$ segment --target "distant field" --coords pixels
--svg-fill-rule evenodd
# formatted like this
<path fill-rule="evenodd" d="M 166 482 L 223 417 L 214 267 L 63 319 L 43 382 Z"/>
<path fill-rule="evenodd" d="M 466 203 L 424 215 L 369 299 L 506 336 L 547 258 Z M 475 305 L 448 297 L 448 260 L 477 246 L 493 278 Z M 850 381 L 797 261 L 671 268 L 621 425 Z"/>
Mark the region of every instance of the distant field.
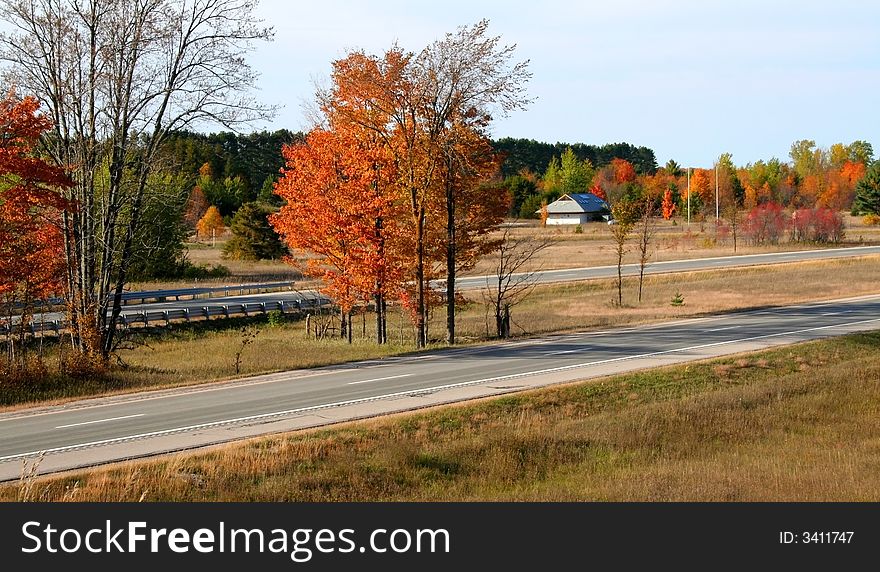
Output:
<path fill-rule="evenodd" d="M 705 362 L 600 379 L 479 402 L 229 445 L 206 452 L 182 454 L 57 477 L 30 479 L 0 487 L 0 500 L 83 501 L 501 501 L 880 501 L 880 332 L 849 336 Z"/>
<path fill-rule="evenodd" d="M 127 349 L 121 349 L 115 356 L 119 360 L 104 380 L 60 380 L 50 375 L 35 383 L 3 387 L 0 393 L 0 409 L 30 403 L 62 402 L 73 398 L 204 383 L 235 377 L 235 353 L 241 349 L 240 375 L 244 376 L 402 354 L 415 350 L 414 331 L 408 316 L 396 308 L 389 321 L 389 345 L 379 346 L 373 342 L 372 314 L 354 318 L 354 343 L 350 345 L 339 339 L 308 340 L 303 320 L 290 321 L 271 327 L 263 317 L 250 322 L 240 320 L 204 322 L 153 331 L 132 330 Z M 511 311 L 514 336 L 648 323 L 718 312 L 877 293 L 880 282 L 880 255 L 859 258 L 653 276 L 646 278 L 643 303 L 637 303 L 636 279 L 627 279 L 623 307 L 613 306 L 614 282 L 604 280 L 537 287 L 528 299 Z M 461 343 L 483 343 L 494 334 L 491 316 L 478 291 L 459 315 L 458 332 Z M 438 307 L 428 328 L 435 348 L 443 346 L 445 311 Z M 677 290 L 684 298 L 684 306 L 674 307 L 669 303 Z M 50 366 L 57 360 L 57 348 L 51 347 L 47 353 Z M 243 341 L 255 328 L 260 333 L 243 348 Z"/>
<path fill-rule="evenodd" d="M 606 223 L 591 223 L 584 226 L 581 233 L 576 233 L 574 227 L 541 227 L 536 220 L 518 222 L 511 234 L 517 237 L 553 238 L 554 244 L 522 270 L 546 270 L 590 266 L 616 265 L 613 243 Z M 732 238 L 715 243 L 712 223 L 702 225 L 693 221 L 690 227 L 678 219 L 675 224 L 658 219 L 657 232 L 652 245 L 652 261 L 701 258 L 734 254 Z M 204 243 L 190 245 L 188 258 L 194 263 L 209 265 L 222 264 L 230 270 L 231 276 L 207 281 L 222 284 L 249 282 L 295 280 L 302 286 L 315 283 L 304 279 L 294 267 L 281 261 L 248 262 L 223 259 L 221 255 L 223 241 L 219 241 L 214 247 Z M 837 246 L 865 244 L 880 244 L 880 226 L 866 226 L 860 217 L 846 216 L 846 243 Z M 735 254 L 750 254 L 809 249 L 817 246 L 785 243 L 778 245 L 749 246 L 740 240 Z M 175 288 L 193 286 L 189 281 L 165 281 L 134 284 L 134 289 Z M 492 259 L 488 256 L 464 275 L 484 275 L 492 272 Z M 633 250 L 626 255 L 625 263 L 637 263 L 637 253 Z"/>

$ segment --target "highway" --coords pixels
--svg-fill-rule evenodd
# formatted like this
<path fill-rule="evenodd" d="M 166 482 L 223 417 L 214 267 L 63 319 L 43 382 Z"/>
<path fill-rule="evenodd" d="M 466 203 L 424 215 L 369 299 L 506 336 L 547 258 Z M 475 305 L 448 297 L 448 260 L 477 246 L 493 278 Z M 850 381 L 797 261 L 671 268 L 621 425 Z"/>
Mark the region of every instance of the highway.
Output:
<path fill-rule="evenodd" d="M 718 257 L 656 262 L 649 262 L 645 271 L 646 275 L 732 268 L 798 262 L 857 257 L 880 253 L 880 246 L 867 246 L 826 249 Z M 534 273 L 533 280 L 538 283 L 546 283 L 615 278 L 617 274 L 617 266 L 592 267 L 550 270 Z M 458 279 L 457 286 L 463 289 L 478 289 L 486 286 L 486 277 L 464 277 Z M 622 267 L 623 276 L 637 276 L 639 272 L 639 264 L 627 264 Z"/>
<path fill-rule="evenodd" d="M 251 313 L 261 313 L 260 304 L 294 303 L 317 299 L 318 294 L 311 290 L 298 291 L 289 290 L 276 292 L 212 297 L 160 302 L 151 302 L 122 307 L 121 314 L 126 320 L 138 322 L 147 314 L 151 323 L 162 325 L 162 312 L 181 317 L 185 311 L 190 316 L 201 317 L 207 306 L 212 308 L 211 317 L 222 317 L 222 306 L 237 307 L 247 305 Z M 868 246 L 733 256 L 657 262 L 649 263 L 646 268 L 646 275 L 720 269 L 810 261 L 859 257 L 880 254 L 880 246 Z M 540 271 L 532 273 L 528 280 L 539 284 L 613 278 L 617 276 L 617 266 L 601 266 Z M 457 284 L 458 290 L 478 290 L 486 287 L 491 276 L 459 277 Z M 63 313 L 36 314 L 35 320 L 49 322 L 64 320 Z M 639 269 L 638 264 L 629 264 L 621 268 L 624 276 L 638 275 Z"/>
<path fill-rule="evenodd" d="M 208 445 L 259 435 L 320 425 L 480 397 L 502 394 L 541 386 L 734 353 L 865 330 L 880 329 L 880 294 L 858 298 L 713 316 L 651 326 L 569 334 L 321 368 L 278 373 L 212 385 L 79 401 L 63 406 L 46 407 L 0 414 L 0 479 L 18 479 L 23 459 L 33 459 L 45 453 L 38 470 L 47 472 Z"/>

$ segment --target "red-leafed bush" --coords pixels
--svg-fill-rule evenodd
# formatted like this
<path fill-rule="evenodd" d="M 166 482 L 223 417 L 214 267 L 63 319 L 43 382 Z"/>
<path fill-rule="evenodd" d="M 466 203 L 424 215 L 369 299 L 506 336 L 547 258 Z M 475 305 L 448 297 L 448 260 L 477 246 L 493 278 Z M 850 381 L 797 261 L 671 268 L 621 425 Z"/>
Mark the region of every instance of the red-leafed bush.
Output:
<path fill-rule="evenodd" d="M 773 202 L 766 202 L 752 209 L 748 214 L 743 224 L 742 234 L 750 244 L 777 244 L 784 235 L 787 225 L 787 218 L 781 206 Z"/>
<path fill-rule="evenodd" d="M 818 208 L 816 209 L 799 209 L 792 214 L 791 221 L 791 240 L 795 242 L 816 243 L 839 243 L 844 237 L 844 226 L 843 219 L 839 213 L 827 208 Z"/>

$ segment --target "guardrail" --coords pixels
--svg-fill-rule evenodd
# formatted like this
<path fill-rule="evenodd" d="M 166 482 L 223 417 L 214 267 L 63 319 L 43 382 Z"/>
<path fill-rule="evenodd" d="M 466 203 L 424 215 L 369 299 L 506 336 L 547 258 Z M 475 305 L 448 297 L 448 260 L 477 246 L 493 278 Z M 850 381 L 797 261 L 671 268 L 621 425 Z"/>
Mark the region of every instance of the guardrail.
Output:
<path fill-rule="evenodd" d="M 176 322 L 186 322 L 216 318 L 224 318 L 265 314 L 274 311 L 279 311 L 285 314 L 303 313 L 312 310 L 322 309 L 332 305 L 332 300 L 324 296 L 312 294 L 302 294 L 299 300 L 282 300 L 236 304 L 208 304 L 195 308 L 187 308 L 167 310 L 145 310 L 141 312 L 126 312 L 120 315 L 120 324 L 125 327 L 158 323 L 166 325 Z M 66 329 L 66 320 L 56 319 L 54 320 L 34 320 L 26 327 L 31 334 L 43 334 L 50 333 L 58 335 Z M 0 335 L 9 334 L 10 325 L 0 322 Z"/>
<path fill-rule="evenodd" d="M 144 303 L 148 300 L 159 302 L 167 301 L 171 299 L 178 301 L 182 298 L 187 297 L 193 299 L 203 296 L 211 297 L 215 294 L 222 293 L 225 297 L 257 293 L 263 293 L 285 289 L 292 289 L 294 281 L 281 282 L 219 286 L 215 287 L 203 287 L 162 290 L 123 292 L 122 297 L 123 305 L 130 305 L 134 303 Z"/>
<path fill-rule="evenodd" d="M 201 287 L 174 289 L 135 291 L 123 292 L 121 297 L 123 305 L 143 304 L 148 301 L 161 302 L 171 300 L 178 301 L 182 298 L 194 299 L 203 296 L 210 298 L 215 294 L 221 293 L 226 296 L 242 295 L 256 293 L 267 293 L 273 291 L 293 289 L 294 281 L 285 282 L 279 282 Z M 66 301 L 62 298 L 50 298 L 46 300 L 38 300 L 33 304 L 37 307 L 47 307 L 63 306 Z M 17 303 L 16 307 L 21 307 L 21 303 Z"/>

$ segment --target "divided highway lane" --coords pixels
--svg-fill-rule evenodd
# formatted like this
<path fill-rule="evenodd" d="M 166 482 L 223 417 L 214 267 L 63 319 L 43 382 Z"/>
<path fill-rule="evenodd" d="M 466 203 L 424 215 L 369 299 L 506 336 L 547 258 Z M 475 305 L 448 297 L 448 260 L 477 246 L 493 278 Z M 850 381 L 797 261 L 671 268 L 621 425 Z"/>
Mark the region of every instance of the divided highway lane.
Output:
<path fill-rule="evenodd" d="M 659 365 L 679 362 L 880 327 L 880 295 L 862 298 L 693 319 L 647 327 L 573 334 L 472 348 L 455 349 L 428 354 L 267 375 L 220 385 L 93 400 L 70 405 L 0 415 L 0 480 L 18 477 L 22 459 L 48 452 L 40 468 L 49 471 L 198 446 L 267 433 L 402 410 Z"/>
<path fill-rule="evenodd" d="M 880 246 L 867 246 L 749 255 L 657 262 L 648 263 L 646 274 L 657 274 L 706 270 L 820 260 L 857 257 L 880 254 Z M 193 299 L 139 304 L 134 306 L 122 306 L 121 315 L 133 321 L 145 312 L 153 313 L 183 311 L 189 311 L 195 315 L 205 306 L 239 305 L 244 304 L 257 306 L 261 303 L 282 302 L 297 302 L 316 297 L 317 293 L 312 290 L 297 291 L 282 291 L 270 293 L 225 296 L 206 299 Z M 604 266 L 541 271 L 534 273 L 530 280 L 536 283 L 546 283 L 615 278 L 617 274 L 616 266 Z M 474 290 L 485 288 L 489 277 L 485 276 L 458 277 L 457 285 L 460 290 Z M 64 316 L 60 313 L 37 314 L 38 321 L 62 320 Z M 623 276 L 638 275 L 638 264 L 630 264 L 623 267 Z"/>
<path fill-rule="evenodd" d="M 880 246 L 867 246 L 813 250 L 706 258 L 656 262 L 651 262 L 646 266 L 645 275 L 707 270 L 786 263 L 857 257 L 875 254 L 880 254 Z M 617 278 L 617 266 L 602 266 L 542 271 L 534 274 L 532 279 L 537 283 L 548 283 L 610 278 Z M 471 289 L 485 287 L 487 276 L 458 278 L 457 284 L 458 288 Z M 623 265 L 622 272 L 624 276 L 637 276 L 639 272 L 639 264 Z"/>

